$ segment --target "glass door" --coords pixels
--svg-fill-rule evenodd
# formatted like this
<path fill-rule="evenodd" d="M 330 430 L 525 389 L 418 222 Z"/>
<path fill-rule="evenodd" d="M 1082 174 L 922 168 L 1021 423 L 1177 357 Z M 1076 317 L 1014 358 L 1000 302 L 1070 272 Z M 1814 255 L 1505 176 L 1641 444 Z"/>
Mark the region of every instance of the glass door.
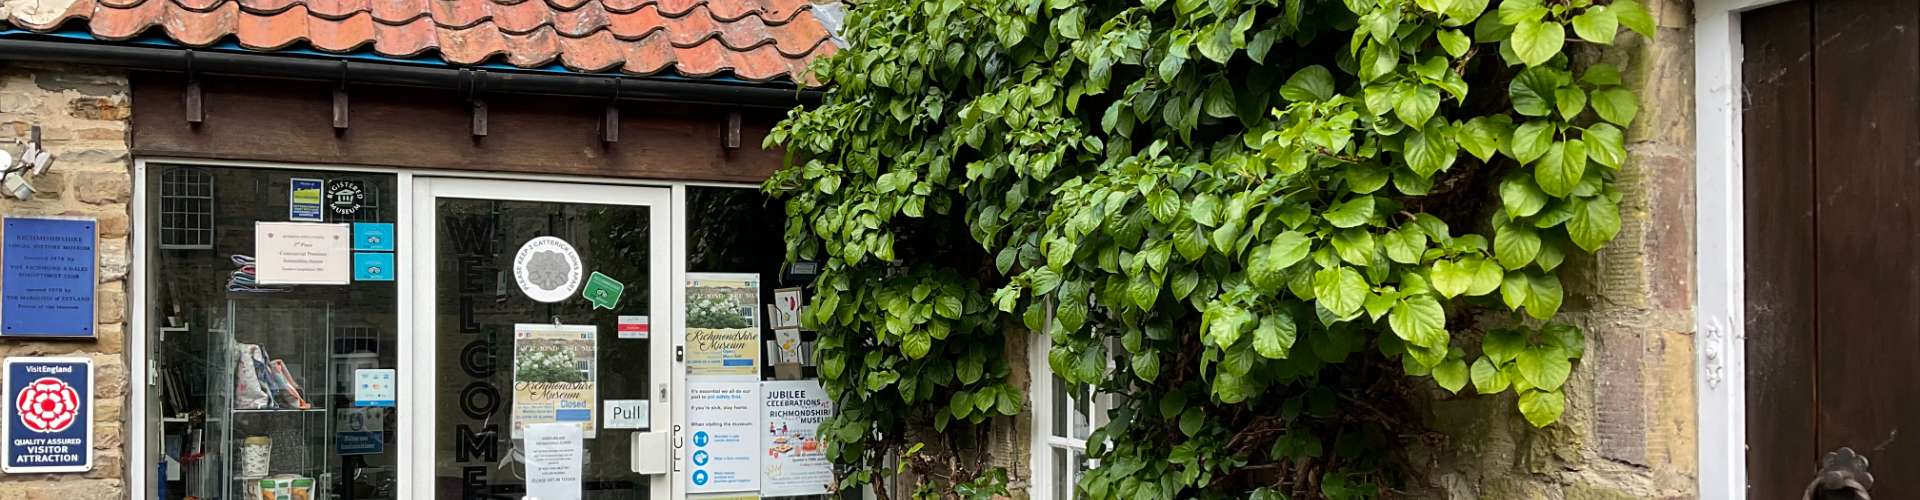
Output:
<path fill-rule="evenodd" d="M 669 271 L 669 189 L 663 188 L 465 179 L 419 178 L 414 181 L 415 307 L 412 354 L 419 376 L 413 380 L 413 470 L 412 497 L 439 499 L 551 497 L 574 498 L 554 490 L 579 491 L 577 498 L 670 499 L 673 483 L 661 464 L 669 464 L 672 451 L 664 433 L 671 430 L 671 337 L 661 325 L 670 325 Z"/>

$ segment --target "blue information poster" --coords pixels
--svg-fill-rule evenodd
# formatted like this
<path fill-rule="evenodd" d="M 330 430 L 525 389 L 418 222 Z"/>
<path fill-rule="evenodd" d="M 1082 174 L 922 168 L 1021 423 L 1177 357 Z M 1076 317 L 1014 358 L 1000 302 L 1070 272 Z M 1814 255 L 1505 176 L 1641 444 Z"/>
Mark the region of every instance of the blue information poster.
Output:
<path fill-rule="evenodd" d="M 97 233 L 95 221 L 82 219 L 7 217 L 0 227 L 0 314 L 0 336 L 19 337 L 94 337 L 95 303 L 97 267 Z"/>
<path fill-rule="evenodd" d="M 0 426 L 0 441 L 4 441 L 4 462 L 0 462 L 0 469 L 9 474 L 28 473 L 81 472 L 91 470 L 93 463 L 92 442 L 93 366 L 90 358 L 47 358 L 15 357 L 4 361 L 5 389 L 4 398 L 0 398 L 0 407 L 4 407 L 5 426 Z"/>

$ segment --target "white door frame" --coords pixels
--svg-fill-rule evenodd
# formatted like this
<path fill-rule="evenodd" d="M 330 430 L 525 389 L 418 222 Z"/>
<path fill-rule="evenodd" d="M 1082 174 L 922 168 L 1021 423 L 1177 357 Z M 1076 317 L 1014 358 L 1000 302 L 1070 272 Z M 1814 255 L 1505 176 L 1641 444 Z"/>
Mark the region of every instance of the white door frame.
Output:
<path fill-rule="evenodd" d="M 1696 135 L 1696 265 L 1699 285 L 1696 298 L 1695 372 L 1700 498 L 1743 500 L 1747 497 L 1745 381 L 1744 208 L 1741 107 L 1743 93 L 1741 75 L 1743 52 L 1739 13 L 1786 0 L 1699 0 L 1695 5 Z"/>
<path fill-rule="evenodd" d="M 402 368 L 413 372 L 401 387 L 401 400 L 414 402 L 404 408 L 412 431 L 402 448 L 425 456 L 402 456 L 402 477 L 432 478 L 436 454 L 434 426 L 436 406 L 428 395 L 437 394 L 437 369 L 432 341 L 436 338 L 436 287 L 437 231 L 436 202 L 439 198 L 454 198 L 638 206 L 649 207 L 651 229 L 648 234 L 650 250 L 649 276 L 651 321 L 657 325 L 676 325 L 678 291 L 672 285 L 674 263 L 680 258 L 672 243 L 679 239 L 670 188 L 463 178 L 415 177 L 412 181 L 412 245 L 412 265 L 414 312 L 411 333 L 403 336 L 402 346 L 411 345 L 411 356 L 403 356 Z M 681 387 L 672 374 L 682 372 L 671 355 L 680 340 L 663 331 L 651 340 L 649 379 L 656 383 L 647 393 L 652 402 L 650 431 L 672 430 L 679 412 L 676 397 Z M 684 496 L 674 473 L 650 478 L 650 497 L 665 499 Z M 435 481 L 417 479 L 399 486 L 417 499 L 434 498 Z M 670 396 L 663 398 L 657 395 L 664 390 Z"/>

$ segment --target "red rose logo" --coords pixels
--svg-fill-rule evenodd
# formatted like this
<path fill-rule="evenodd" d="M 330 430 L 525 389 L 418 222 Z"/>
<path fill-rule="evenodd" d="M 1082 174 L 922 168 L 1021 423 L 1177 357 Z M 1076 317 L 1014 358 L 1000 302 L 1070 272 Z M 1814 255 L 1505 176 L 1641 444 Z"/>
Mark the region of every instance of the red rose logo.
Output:
<path fill-rule="evenodd" d="M 32 382 L 20 392 L 15 402 L 16 411 L 29 430 L 42 433 L 52 433 L 66 431 L 77 419 L 79 407 L 79 396 L 71 386 L 57 378 L 44 377 Z"/>

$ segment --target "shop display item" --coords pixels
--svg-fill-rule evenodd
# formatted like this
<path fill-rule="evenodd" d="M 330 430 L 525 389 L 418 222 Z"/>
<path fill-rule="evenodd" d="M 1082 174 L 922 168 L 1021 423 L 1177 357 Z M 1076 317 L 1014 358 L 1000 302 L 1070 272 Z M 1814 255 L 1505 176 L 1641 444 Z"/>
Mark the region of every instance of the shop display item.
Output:
<path fill-rule="evenodd" d="M 269 359 L 264 349 L 258 344 L 236 343 L 235 382 L 235 408 L 255 410 L 264 409 L 307 409 L 313 406 L 304 398 L 299 385 L 282 359 Z"/>
<path fill-rule="evenodd" d="M 279 475 L 272 478 L 261 479 L 258 483 L 258 500 L 313 500 L 314 481 L 312 478 L 290 475 Z"/>
<path fill-rule="evenodd" d="M 246 438 L 241 448 L 240 459 L 241 471 L 239 476 L 243 478 L 258 478 L 267 476 L 270 469 L 272 452 L 272 439 L 266 436 L 251 436 Z"/>

